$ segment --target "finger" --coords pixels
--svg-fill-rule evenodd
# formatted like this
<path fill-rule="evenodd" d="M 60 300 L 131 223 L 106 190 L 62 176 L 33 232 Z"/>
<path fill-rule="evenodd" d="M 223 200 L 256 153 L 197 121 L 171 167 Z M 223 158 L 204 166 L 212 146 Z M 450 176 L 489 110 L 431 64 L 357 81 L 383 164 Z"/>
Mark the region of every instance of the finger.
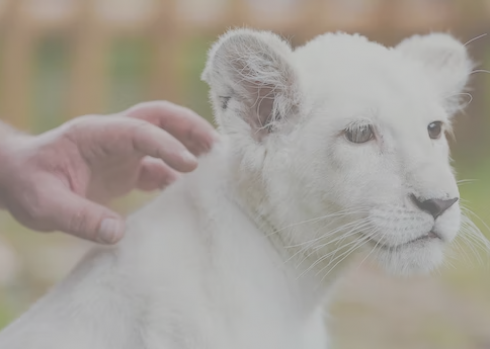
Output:
<path fill-rule="evenodd" d="M 138 121 L 131 129 L 131 143 L 134 149 L 144 155 L 163 160 L 168 165 L 178 171 L 183 172 L 189 172 L 193 170 L 197 167 L 197 158 L 191 153 L 177 140 L 167 132 L 147 122 Z"/>
<path fill-rule="evenodd" d="M 187 108 L 164 101 L 155 101 L 153 102 L 148 102 L 136 105 L 125 112 L 125 114 L 131 117 L 147 121 L 167 131 L 184 144 L 193 154 L 198 155 L 208 152 L 218 137 L 217 133 L 211 125 L 203 118 L 191 110 Z"/>
<path fill-rule="evenodd" d="M 53 229 L 61 231 L 78 237 L 84 239 L 105 244 L 113 244 L 119 241 L 123 237 L 124 231 L 124 222 L 120 216 L 103 206 L 94 203 L 63 188 L 55 190 L 52 194 L 52 197 L 57 199 L 47 203 L 46 212 L 54 212 L 51 216 L 46 219 Z"/>
<path fill-rule="evenodd" d="M 142 190 L 149 191 L 160 189 L 164 188 L 176 180 L 179 176 L 179 174 L 163 163 L 161 160 L 152 158 L 145 158 L 142 162 L 138 180 L 137 184 L 137 188 Z"/>
<path fill-rule="evenodd" d="M 146 121 L 127 118 L 116 117 L 110 118 L 86 119 L 84 124 L 72 127 L 70 131 L 76 143 L 81 150 L 85 158 L 89 160 L 94 159 L 98 154 L 114 156 L 125 158 L 136 156 L 147 156 L 160 159 L 174 169 L 180 172 L 189 172 L 193 170 L 197 167 L 197 159 L 184 145 L 167 132 Z"/>

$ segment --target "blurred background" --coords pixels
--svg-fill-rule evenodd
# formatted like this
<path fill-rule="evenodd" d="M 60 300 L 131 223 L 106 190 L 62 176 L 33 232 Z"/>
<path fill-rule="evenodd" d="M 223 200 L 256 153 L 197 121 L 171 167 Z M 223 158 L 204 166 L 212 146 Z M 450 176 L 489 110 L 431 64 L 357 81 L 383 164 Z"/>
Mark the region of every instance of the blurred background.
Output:
<path fill-rule="evenodd" d="M 490 32 L 490 0 L 165 0 L 0 0 L 0 118 L 25 131 L 41 133 L 81 114 L 117 112 L 143 100 L 166 99 L 192 108 L 210 121 L 212 117 L 207 98 L 207 86 L 199 79 L 210 44 L 229 27 L 242 26 L 274 30 L 297 46 L 325 31 L 359 32 L 386 45 L 393 45 L 408 35 L 433 31 L 448 31 L 464 42 L 480 37 L 467 45 L 472 56 L 479 64 L 478 70 L 490 70 L 490 35 L 479 37 Z M 429 277 L 400 278 L 388 277 L 374 266 L 366 265 L 356 268 L 342 282 L 333 302 L 330 323 L 335 348 L 391 349 L 395 348 L 490 349 L 490 258 L 486 252 L 461 240 L 456 246 L 446 267 Z M 90 245 L 58 234 L 44 235 L 30 232 L 16 224 L 7 214 L 0 212 L 0 329 L 7 324 L 69 271 Z M 473 220 L 489 238 L 490 169 L 490 74 L 480 72 L 472 75 L 472 100 L 465 113 L 456 118 L 456 139 L 452 144 L 458 178 L 468 180 L 461 183 L 463 204 L 475 214 Z M 153 196 L 135 193 L 114 203 L 116 209 L 125 214 L 132 211 Z"/>

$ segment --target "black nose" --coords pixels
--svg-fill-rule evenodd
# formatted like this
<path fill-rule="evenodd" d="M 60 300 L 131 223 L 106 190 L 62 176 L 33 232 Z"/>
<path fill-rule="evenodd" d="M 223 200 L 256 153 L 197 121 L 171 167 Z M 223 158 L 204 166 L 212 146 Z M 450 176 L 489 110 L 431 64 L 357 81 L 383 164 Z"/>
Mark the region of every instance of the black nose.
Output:
<path fill-rule="evenodd" d="M 431 199 L 420 201 L 415 195 L 411 195 L 413 202 L 422 210 L 427 212 L 431 214 L 435 219 L 441 215 L 456 202 L 459 201 L 457 197 L 450 199 Z"/>

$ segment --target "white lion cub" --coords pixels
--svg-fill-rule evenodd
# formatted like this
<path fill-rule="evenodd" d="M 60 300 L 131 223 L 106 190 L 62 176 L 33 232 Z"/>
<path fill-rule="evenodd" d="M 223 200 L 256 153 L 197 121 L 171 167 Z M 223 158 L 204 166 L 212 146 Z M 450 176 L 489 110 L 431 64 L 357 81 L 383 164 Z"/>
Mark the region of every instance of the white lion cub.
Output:
<path fill-rule="evenodd" d="M 294 50 L 274 33 L 238 29 L 225 34 L 212 49 L 202 78 L 210 84 L 210 93 L 222 139 L 201 162 L 198 170 L 177 182 L 152 203 L 129 218 L 126 238 L 115 248 L 96 248 L 68 277 L 0 335 L 0 349 L 323 349 L 329 347 L 322 314 L 326 298 L 334 283 L 350 261 L 354 252 L 364 251 L 393 273 L 427 272 L 442 262 L 444 247 L 455 238 L 460 226 L 459 192 L 449 162 L 449 151 L 445 135 L 472 67 L 464 46 L 447 34 L 412 37 L 389 49 L 357 35 L 325 34 Z"/>

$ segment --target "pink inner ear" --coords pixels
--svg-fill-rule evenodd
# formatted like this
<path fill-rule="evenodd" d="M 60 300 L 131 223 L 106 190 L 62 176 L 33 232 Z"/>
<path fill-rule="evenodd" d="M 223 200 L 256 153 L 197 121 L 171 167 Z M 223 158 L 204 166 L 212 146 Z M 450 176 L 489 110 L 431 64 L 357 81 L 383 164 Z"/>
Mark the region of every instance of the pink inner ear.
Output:
<path fill-rule="evenodd" d="M 223 117 L 239 117 L 249 125 L 249 130 L 247 130 L 254 139 L 259 140 L 276 130 L 276 121 L 286 116 L 290 110 L 295 109 L 293 104 L 298 103 L 295 96 L 296 88 L 296 77 L 295 72 L 288 59 L 291 52 L 290 46 L 277 36 L 266 33 L 257 33 L 252 31 L 242 30 L 224 38 L 216 48 L 210 58 L 212 62 L 208 64 L 206 77 L 217 96 L 222 110 L 227 110 L 229 100 L 229 95 L 235 107 L 234 113 L 223 113 Z"/>
<path fill-rule="evenodd" d="M 260 141 L 271 132 L 274 120 L 274 102 L 276 94 L 275 90 L 276 88 L 270 85 L 265 85 L 259 81 L 254 81 L 244 86 L 248 90 L 251 97 L 248 103 L 249 105 L 248 110 L 248 114 L 243 116 L 246 122 L 248 122 L 251 127 L 254 138 Z"/>

